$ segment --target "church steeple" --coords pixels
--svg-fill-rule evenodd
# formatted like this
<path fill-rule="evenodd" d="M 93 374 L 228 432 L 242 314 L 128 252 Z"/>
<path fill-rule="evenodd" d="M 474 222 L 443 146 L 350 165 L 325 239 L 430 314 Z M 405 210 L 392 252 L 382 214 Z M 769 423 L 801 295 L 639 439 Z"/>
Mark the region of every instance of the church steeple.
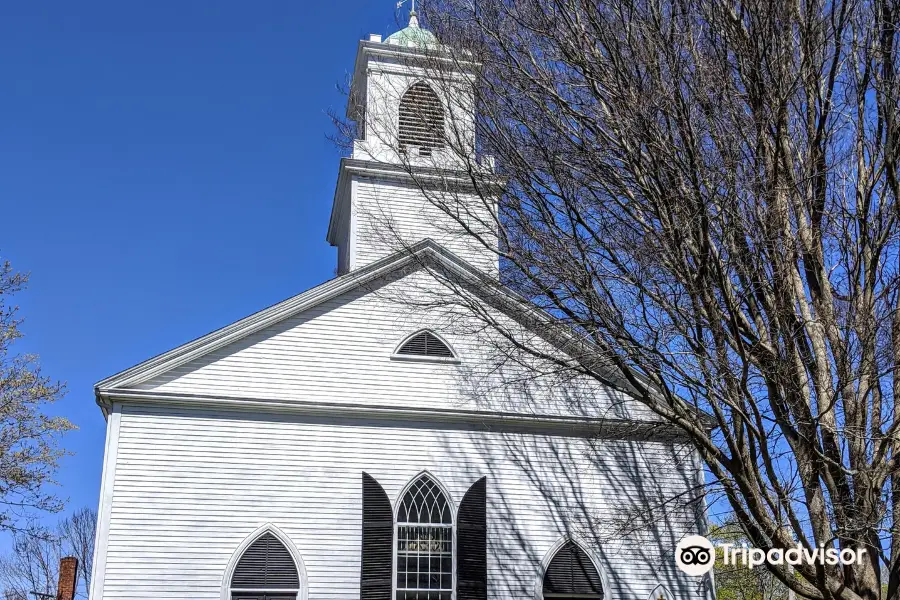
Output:
<path fill-rule="evenodd" d="M 434 206 L 434 202 L 422 188 L 418 175 L 435 179 L 469 181 L 464 171 L 474 160 L 474 92 L 471 74 L 450 57 L 432 32 L 422 27 L 413 7 L 408 26 L 383 39 L 375 34 L 360 42 L 348 102 L 347 117 L 356 123 L 357 136 L 353 141 L 351 156 L 342 160 L 327 240 L 338 249 L 338 273 L 345 273 L 425 238 L 431 238 L 480 268 L 490 272 L 497 271 L 497 256 L 473 239 L 470 231 Z M 465 213 L 471 208 L 492 211 L 483 200 L 470 195 L 462 208 Z M 490 226 L 493 217 L 474 219 Z"/>

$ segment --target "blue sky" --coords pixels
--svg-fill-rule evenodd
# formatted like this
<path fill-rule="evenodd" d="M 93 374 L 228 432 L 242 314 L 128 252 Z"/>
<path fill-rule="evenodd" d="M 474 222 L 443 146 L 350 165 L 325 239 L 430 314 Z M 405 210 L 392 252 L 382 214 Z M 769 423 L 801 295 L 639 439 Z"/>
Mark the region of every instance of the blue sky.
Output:
<path fill-rule="evenodd" d="M 360 0 L 343 2 L 194 0 L 43 2 L 4 2 L 0 22 L 0 255 L 31 275 L 29 289 L 16 298 L 25 321 L 18 352 L 39 352 L 45 374 L 68 382 L 68 395 L 53 409 L 80 426 L 64 442 L 74 454 L 63 461 L 57 492 L 69 499 L 69 510 L 97 504 L 106 424 L 93 398 L 92 387 L 97 380 L 332 278 L 337 255 L 324 239 L 340 154 L 326 137 L 333 130 L 326 111 L 343 108 L 344 99 L 337 88 L 352 68 L 357 42 L 371 32 L 390 34 L 402 17 L 391 0 Z"/>

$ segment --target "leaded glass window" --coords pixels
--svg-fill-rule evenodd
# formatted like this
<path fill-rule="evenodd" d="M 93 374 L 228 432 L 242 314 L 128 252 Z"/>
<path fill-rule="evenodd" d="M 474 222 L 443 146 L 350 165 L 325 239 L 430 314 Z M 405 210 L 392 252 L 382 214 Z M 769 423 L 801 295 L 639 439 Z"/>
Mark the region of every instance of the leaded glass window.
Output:
<path fill-rule="evenodd" d="M 403 497 L 398 510 L 397 525 L 397 559 L 396 600 L 450 600 L 453 590 L 453 524 L 450 504 L 446 496 L 436 482 L 427 475 L 422 475 L 413 482 Z"/>

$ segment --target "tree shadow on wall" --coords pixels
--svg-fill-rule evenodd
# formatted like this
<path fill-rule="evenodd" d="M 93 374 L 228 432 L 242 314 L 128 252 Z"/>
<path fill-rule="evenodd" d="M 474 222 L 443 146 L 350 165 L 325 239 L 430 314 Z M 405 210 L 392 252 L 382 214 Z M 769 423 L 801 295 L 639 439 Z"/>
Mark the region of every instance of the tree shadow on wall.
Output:
<path fill-rule="evenodd" d="M 493 595 L 524 598 L 536 598 L 550 554 L 563 538 L 576 541 L 599 564 L 608 598 L 647 598 L 662 583 L 677 599 L 709 596 L 710 579 L 685 576 L 675 565 L 674 548 L 683 535 L 705 532 L 703 488 L 699 480 L 698 464 L 690 447 L 663 424 L 626 424 L 614 418 L 609 425 L 594 424 L 581 428 L 565 425 L 548 428 L 511 422 L 502 426 L 485 424 L 483 431 L 470 435 L 468 444 L 461 446 L 456 435 L 439 436 L 450 461 L 466 465 L 470 477 L 488 476 L 488 525 L 489 585 Z"/>

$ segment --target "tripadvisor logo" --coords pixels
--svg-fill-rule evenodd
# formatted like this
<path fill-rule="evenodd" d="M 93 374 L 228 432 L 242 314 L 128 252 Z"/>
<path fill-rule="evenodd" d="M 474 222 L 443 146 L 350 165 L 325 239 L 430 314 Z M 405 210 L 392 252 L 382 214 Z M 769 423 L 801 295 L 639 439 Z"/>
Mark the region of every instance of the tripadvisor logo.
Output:
<path fill-rule="evenodd" d="M 800 564 L 821 565 L 841 565 L 862 564 L 866 553 L 865 549 L 838 549 L 831 547 L 806 548 L 799 544 L 787 549 L 774 548 L 767 551 L 757 548 L 751 548 L 728 543 L 713 545 L 706 537 L 693 535 L 682 539 L 676 546 L 675 558 L 677 566 L 685 573 L 692 576 L 702 576 L 711 570 L 716 559 L 716 550 L 721 551 L 722 564 L 728 566 L 738 565 L 749 568 L 754 568 L 763 564 L 796 566 Z"/>
<path fill-rule="evenodd" d="M 677 544 L 675 555 L 676 563 L 681 570 L 687 574 L 693 576 L 701 576 L 710 571 L 715 561 L 715 550 L 712 543 L 703 536 L 694 535 L 685 537 Z"/>

